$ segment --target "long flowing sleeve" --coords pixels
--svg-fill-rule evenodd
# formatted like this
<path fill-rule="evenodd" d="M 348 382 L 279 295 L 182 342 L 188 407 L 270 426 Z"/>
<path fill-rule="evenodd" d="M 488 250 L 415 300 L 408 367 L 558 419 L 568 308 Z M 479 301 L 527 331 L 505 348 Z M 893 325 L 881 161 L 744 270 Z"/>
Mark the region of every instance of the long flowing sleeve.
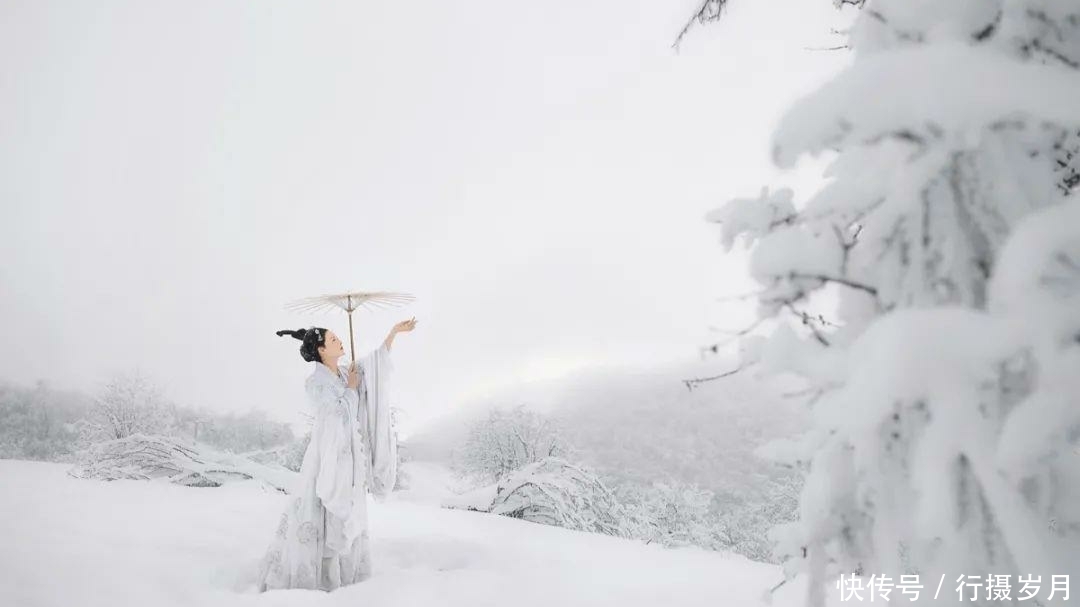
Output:
<path fill-rule="evenodd" d="M 361 361 L 364 371 L 365 391 L 366 395 L 361 401 L 364 434 L 369 446 L 369 467 L 372 494 L 381 501 L 389 495 L 396 483 L 397 469 L 397 444 L 391 417 L 389 384 L 393 366 L 389 351 L 384 344 L 369 354 Z"/>
<path fill-rule="evenodd" d="M 351 422 L 352 412 L 357 410 L 359 398 L 357 391 L 342 384 L 313 377 L 306 383 L 306 391 L 313 405 L 316 418 L 316 432 L 312 435 L 319 455 L 319 464 L 315 482 L 316 494 L 329 512 L 346 519 L 352 507 Z"/>

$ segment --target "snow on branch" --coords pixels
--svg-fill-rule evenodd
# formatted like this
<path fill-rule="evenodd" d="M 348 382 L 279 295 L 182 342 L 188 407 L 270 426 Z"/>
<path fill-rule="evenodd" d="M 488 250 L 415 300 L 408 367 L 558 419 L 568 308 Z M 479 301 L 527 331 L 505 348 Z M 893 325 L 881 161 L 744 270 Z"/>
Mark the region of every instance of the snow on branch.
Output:
<path fill-rule="evenodd" d="M 818 91 L 801 100 L 785 114 L 774 137 L 773 153 L 776 164 L 790 169 L 800 154 L 875 142 L 886 136 L 919 144 L 931 140 L 939 140 L 956 132 L 974 138 L 984 129 L 1002 121 L 1015 120 L 1035 126 L 1045 122 L 1080 127 L 1075 100 L 1080 98 L 1080 83 L 1074 73 L 1059 67 L 1021 62 L 995 51 L 960 43 L 943 43 L 935 45 L 921 45 L 866 57 Z"/>
<path fill-rule="evenodd" d="M 742 236 L 751 241 L 762 236 L 777 227 L 794 223 L 797 216 L 792 200 L 794 192 L 788 188 L 782 188 L 770 193 L 768 188 L 764 187 L 757 198 L 737 198 L 730 201 L 724 206 L 709 212 L 705 217 L 706 221 L 721 225 L 721 241 L 726 251 L 730 251 L 737 237 Z"/>

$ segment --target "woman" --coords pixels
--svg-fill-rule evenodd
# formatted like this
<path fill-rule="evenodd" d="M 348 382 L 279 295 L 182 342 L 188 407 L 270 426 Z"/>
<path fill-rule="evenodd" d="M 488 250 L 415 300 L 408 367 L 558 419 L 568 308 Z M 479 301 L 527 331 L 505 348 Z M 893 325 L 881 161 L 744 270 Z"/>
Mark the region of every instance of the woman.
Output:
<path fill-rule="evenodd" d="M 319 327 L 278 331 L 278 336 L 289 335 L 301 341 L 300 352 L 305 361 L 316 362 L 314 371 L 306 380 L 305 389 L 314 419 L 310 442 L 303 459 L 298 490 L 281 517 L 276 533 L 259 567 L 259 591 L 282 588 L 300 588 L 330 590 L 367 579 L 372 573 L 367 518 L 367 490 L 382 501 L 393 488 L 396 477 L 396 441 L 392 430 L 387 393 L 388 375 L 392 368 L 389 354 L 396 333 L 412 331 L 416 324 L 415 318 L 397 323 L 379 348 L 358 361 L 360 365 L 339 366 L 337 360 L 345 354 L 341 341 L 333 332 Z"/>

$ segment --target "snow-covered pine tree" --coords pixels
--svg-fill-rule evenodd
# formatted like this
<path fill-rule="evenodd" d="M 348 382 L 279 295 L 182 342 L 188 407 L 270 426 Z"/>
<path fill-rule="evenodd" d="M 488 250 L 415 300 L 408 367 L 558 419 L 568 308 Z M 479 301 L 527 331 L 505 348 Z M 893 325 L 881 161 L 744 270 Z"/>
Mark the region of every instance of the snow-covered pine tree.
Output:
<path fill-rule="evenodd" d="M 934 604 L 931 592 L 944 575 L 943 602 L 955 604 L 962 576 L 1012 575 L 1014 601 L 1018 576 L 1040 576 L 1044 586 L 1032 605 L 1066 604 L 1060 591 L 1048 597 L 1053 574 L 1080 579 L 1080 254 L 1080 213 L 1076 199 L 1080 121 L 1080 3 L 1075 0 L 867 0 L 862 7 L 848 36 L 854 59 L 849 69 L 789 109 L 774 135 L 775 162 L 787 168 L 804 153 L 839 152 L 829 170 L 830 182 L 801 205 L 789 190 L 766 191 L 757 199 L 735 199 L 708 217 L 722 224 L 725 247 L 741 237 L 752 244 L 751 273 L 764 286 L 759 298 L 761 315 L 795 317 L 805 330 L 799 335 L 785 323 L 754 353 L 766 368 L 799 372 L 810 382 L 815 426 L 789 455 L 810 469 L 800 504 L 800 521 L 776 533 L 789 571 L 808 571 L 810 604 L 817 606 L 841 572 L 889 577 L 917 573 L 928 587 L 919 603 Z M 824 303 L 834 310 L 830 319 L 809 311 Z M 991 604 L 982 591 L 974 602 L 966 585 L 965 602 Z"/>

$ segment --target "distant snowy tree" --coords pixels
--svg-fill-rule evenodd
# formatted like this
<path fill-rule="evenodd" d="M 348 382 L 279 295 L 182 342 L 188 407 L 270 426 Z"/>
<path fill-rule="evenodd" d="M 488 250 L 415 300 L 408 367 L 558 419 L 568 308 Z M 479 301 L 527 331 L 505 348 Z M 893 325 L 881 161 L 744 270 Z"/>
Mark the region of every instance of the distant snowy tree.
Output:
<path fill-rule="evenodd" d="M 0 458 L 58 461 L 70 461 L 74 456 L 78 432 L 77 421 L 86 414 L 87 400 L 78 393 L 60 392 L 50 388 L 46 382 L 39 380 L 33 388 L 25 388 L 7 384 L 0 385 Z"/>
<path fill-rule="evenodd" d="M 176 431 L 176 409 L 147 377 L 137 370 L 133 372 L 117 374 L 107 382 L 91 407 L 91 415 L 81 427 L 85 443 L 101 440 L 124 438 L 137 433 L 150 434 L 164 434 Z"/>
<path fill-rule="evenodd" d="M 802 154 L 835 151 L 828 184 L 802 204 L 786 189 L 732 201 L 708 217 L 721 224 L 727 248 L 740 238 L 752 245 L 751 272 L 764 287 L 758 297 L 761 317 L 791 319 L 747 352 L 763 369 L 799 373 L 808 380 L 815 425 L 802 442 L 787 450 L 788 460 L 809 467 L 799 522 L 776 533 L 789 572 L 808 570 L 810 603 L 823 605 L 825 588 L 841 571 L 894 576 L 914 571 L 934 580 L 968 574 L 1080 575 L 1080 411 L 1076 399 L 1080 362 L 1080 220 L 1075 199 L 1080 164 L 1080 4 L 1073 0 L 866 0 L 848 37 L 856 58 L 848 70 L 788 110 L 775 133 L 774 152 L 777 163 L 789 168 Z"/>
<path fill-rule="evenodd" d="M 486 417 L 477 422 L 471 427 L 464 446 L 454 455 L 454 467 L 461 476 L 470 477 L 481 482 L 490 483 L 496 482 L 507 474 L 547 457 L 564 455 L 566 451 L 558 425 L 554 420 L 523 405 L 509 409 L 493 408 Z"/>
<path fill-rule="evenodd" d="M 286 468 L 295 472 L 299 472 L 302 465 L 304 456 L 310 443 L 311 437 L 310 429 L 302 436 L 294 438 L 291 442 L 284 446 L 284 453 L 279 463 Z"/>
<path fill-rule="evenodd" d="M 94 443 L 136 431 L 153 434 L 175 435 L 233 453 L 246 453 L 259 462 L 278 464 L 298 470 L 308 440 L 294 437 L 290 424 L 269 419 L 264 411 L 254 410 L 241 414 L 216 412 L 172 405 L 145 376 L 137 372 L 127 375 L 117 375 L 94 397 L 75 391 L 59 391 L 40 380 L 32 388 L 0 383 L 0 457 L 71 462 L 78 457 L 80 451 Z"/>
<path fill-rule="evenodd" d="M 237 453 L 249 452 L 259 450 L 272 450 L 290 443 L 295 439 L 291 424 L 270 419 L 265 411 L 254 409 L 240 414 L 234 413 L 215 413 L 204 409 L 176 408 L 176 425 L 184 430 L 184 434 L 198 441 Z"/>

